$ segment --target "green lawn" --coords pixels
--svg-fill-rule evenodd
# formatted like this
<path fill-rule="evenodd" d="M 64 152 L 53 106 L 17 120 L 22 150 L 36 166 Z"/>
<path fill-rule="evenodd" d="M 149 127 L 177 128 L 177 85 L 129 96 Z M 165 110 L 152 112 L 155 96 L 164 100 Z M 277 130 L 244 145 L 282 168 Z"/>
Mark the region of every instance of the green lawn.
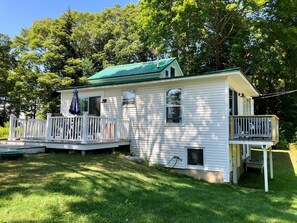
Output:
<path fill-rule="evenodd" d="M 254 186 L 262 189 L 258 190 L 246 189 L 242 187 L 223 184 L 211 184 L 170 173 L 164 170 L 136 164 L 125 159 L 123 155 L 118 154 L 114 155 L 102 154 L 82 156 L 75 154 L 42 154 L 25 156 L 22 160 L 10 161 L 0 161 L 0 222 L 155 222 L 270 222 L 296 222 L 297 216 L 297 181 L 288 152 L 275 152 L 275 180 L 270 181 L 270 193 L 264 193 L 262 175 L 254 173 L 254 178 L 247 174 L 240 182 L 242 186 L 248 186 L 255 182 Z"/>

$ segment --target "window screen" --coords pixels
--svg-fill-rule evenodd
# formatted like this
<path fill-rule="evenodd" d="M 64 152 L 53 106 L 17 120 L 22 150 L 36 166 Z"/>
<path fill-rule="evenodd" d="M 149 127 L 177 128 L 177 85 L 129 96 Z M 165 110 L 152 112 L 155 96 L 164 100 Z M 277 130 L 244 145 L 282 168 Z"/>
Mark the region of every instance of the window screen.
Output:
<path fill-rule="evenodd" d="M 135 91 L 133 90 L 125 90 L 127 91 L 123 91 L 122 94 L 122 105 L 125 106 L 130 106 L 128 105 L 132 106 L 130 105 L 134 106 L 135 105 L 136 95 Z"/>
<path fill-rule="evenodd" d="M 188 161 L 188 165 L 204 165 L 204 149 L 202 148 L 189 148 L 187 149 Z"/>
<path fill-rule="evenodd" d="M 182 90 L 179 88 L 175 88 L 177 89 L 171 89 L 167 90 L 166 95 L 166 123 L 181 123 L 182 121 L 182 115 L 181 96 Z"/>

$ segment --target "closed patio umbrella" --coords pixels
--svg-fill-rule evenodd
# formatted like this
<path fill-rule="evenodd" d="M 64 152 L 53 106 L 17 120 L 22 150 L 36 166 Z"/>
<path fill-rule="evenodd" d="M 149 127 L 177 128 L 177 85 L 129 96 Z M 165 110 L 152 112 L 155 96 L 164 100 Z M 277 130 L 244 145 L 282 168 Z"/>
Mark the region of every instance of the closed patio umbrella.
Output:
<path fill-rule="evenodd" d="M 74 115 L 79 114 L 80 112 L 80 106 L 79 102 L 78 91 L 75 89 L 73 93 L 73 96 L 69 110 L 70 113 Z"/>

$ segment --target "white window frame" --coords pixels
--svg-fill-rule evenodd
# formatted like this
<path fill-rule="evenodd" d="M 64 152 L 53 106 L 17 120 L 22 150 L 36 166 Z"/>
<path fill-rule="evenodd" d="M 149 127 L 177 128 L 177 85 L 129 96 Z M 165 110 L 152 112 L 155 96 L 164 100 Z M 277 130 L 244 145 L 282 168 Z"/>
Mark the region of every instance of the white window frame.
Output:
<path fill-rule="evenodd" d="M 125 89 L 121 91 L 121 107 L 125 108 L 134 107 L 136 106 L 136 90 L 132 89 Z M 128 92 L 126 91 L 133 92 L 134 92 L 135 97 L 134 98 L 134 103 L 128 104 L 123 104 L 123 99 L 124 101 L 123 94 L 124 92 Z"/>
<path fill-rule="evenodd" d="M 170 88 L 166 88 L 165 91 L 165 104 L 164 108 L 165 106 L 164 113 L 165 121 L 165 125 L 170 126 L 179 126 L 183 125 L 184 121 L 184 112 L 183 99 L 184 89 L 181 87 L 172 87 Z M 173 89 L 180 89 L 181 91 L 181 101 L 180 105 L 181 111 L 181 122 L 175 123 L 171 122 L 167 122 L 167 92 Z M 172 106 L 175 107 L 177 106 Z"/>
<path fill-rule="evenodd" d="M 200 168 L 204 168 L 205 166 L 205 160 L 206 156 L 205 154 L 206 148 L 202 146 L 189 146 L 185 147 L 185 153 L 186 161 L 186 165 L 187 167 L 198 168 L 198 169 Z M 199 150 L 203 150 L 203 165 L 199 165 L 199 164 L 196 165 L 192 164 L 188 164 L 188 149 Z"/>

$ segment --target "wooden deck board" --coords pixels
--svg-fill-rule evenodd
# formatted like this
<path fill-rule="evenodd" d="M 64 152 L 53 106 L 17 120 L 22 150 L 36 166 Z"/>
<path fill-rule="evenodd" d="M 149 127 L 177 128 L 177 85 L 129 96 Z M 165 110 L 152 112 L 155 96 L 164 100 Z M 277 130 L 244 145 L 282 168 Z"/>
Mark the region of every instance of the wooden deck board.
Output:
<path fill-rule="evenodd" d="M 106 149 L 110 148 L 114 148 L 125 145 L 130 145 L 130 141 L 128 140 L 106 141 L 88 142 L 87 144 L 83 144 L 79 141 L 55 141 L 47 142 L 44 140 L 38 140 L 34 139 L 36 140 L 26 140 L 26 148 L 34 148 L 43 147 L 51 149 L 56 149 L 77 150 L 82 150 L 80 151 L 89 150 Z M 1 144 L 1 146 L 5 147 L 3 146 L 14 148 L 24 148 L 25 144 L 25 140 L 18 140 L 16 141 L 7 141 L 6 144 Z"/>

